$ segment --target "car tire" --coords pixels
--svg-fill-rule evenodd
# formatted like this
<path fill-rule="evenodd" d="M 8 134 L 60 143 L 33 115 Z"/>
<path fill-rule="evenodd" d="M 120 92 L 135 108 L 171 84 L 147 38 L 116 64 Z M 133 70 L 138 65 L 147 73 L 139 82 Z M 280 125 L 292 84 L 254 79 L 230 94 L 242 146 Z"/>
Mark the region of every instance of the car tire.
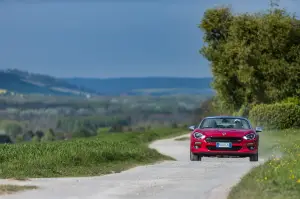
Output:
<path fill-rule="evenodd" d="M 190 160 L 193 161 L 201 161 L 202 157 L 198 155 L 194 154 L 191 152 L 190 153 Z"/>
<path fill-rule="evenodd" d="M 258 153 L 255 154 L 250 156 L 249 159 L 252 163 L 253 162 L 256 161 L 254 162 L 258 161 Z"/>

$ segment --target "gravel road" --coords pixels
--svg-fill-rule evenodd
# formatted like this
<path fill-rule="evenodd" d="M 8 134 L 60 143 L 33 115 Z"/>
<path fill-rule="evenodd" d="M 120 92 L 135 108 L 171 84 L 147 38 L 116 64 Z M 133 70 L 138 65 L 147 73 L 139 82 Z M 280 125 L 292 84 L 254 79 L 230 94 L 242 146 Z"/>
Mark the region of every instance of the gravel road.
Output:
<path fill-rule="evenodd" d="M 27 191 L 10 195 L 0 196 L 1 199 L 22 199 L 26 198 L 31 199 L 226 199 L 227 194 L 231 186 L 237 183 L 241 177 L 249 171 L 253 167 L 264 161 L 260 158 L 259 162 L 249 162 L 249 158 L 203 158 L 201 162 L 193 162 L 189 161 L 189 141 L 176 141 L 171 139 L 156 141 L 149 146 L 164 154 L 174 157 L 178 161 L 168 161 L 158 164 L 138 167 L 119 173 L 96 177 L 72 178 L 32 179 L 28 181 L 0 180 L 0 184 L 31 185 L 36 185 L 40 187 L 39 190 Z"/>

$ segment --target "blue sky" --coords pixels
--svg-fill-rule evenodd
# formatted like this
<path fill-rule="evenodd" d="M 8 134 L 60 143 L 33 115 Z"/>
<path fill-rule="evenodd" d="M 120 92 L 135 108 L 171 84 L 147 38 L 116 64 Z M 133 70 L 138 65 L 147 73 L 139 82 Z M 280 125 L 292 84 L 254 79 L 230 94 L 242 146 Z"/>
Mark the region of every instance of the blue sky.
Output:
<path fill-rule="evenodd" d="M 202 45 L 202 33 L 197 27 L 205 10 L 216 5 L 230 4 L 235 12 L 256 11 L 268 8 L 268 0 L 138 0 L 42 0 L 29 3 L 24 0 L 23 3 L 9 3 L 5 1 L 0 1 L 0 69 L 15 68 L 62 77 L 125 77 L 148 76 L 170 76 L 203 77 L 211 76 L 208 63 L 198 52 Z M 300 6 L 300 0 L 283 0 L 281 5 L 294 13 Z"/>

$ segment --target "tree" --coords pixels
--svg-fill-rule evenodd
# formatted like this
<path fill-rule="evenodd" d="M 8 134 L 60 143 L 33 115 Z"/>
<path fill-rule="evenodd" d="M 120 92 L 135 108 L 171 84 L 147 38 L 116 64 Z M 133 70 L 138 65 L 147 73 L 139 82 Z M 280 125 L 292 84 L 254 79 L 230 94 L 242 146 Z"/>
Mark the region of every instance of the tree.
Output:
<path fill-rule="evenodd" d="M 26 131 L 23 135 L 23 140 L 25 141 L 29 141 L 33 138 L 34 134 L 33 131 L 29 130 L 30 131 Z"/>
<path fill-rule="evenodd" d="M 172 122 L 171 124 L 171 128 L 178 128 L 178 124 L 176 122 Z"/>
<path fill-rule="evenodd" d="M 5 132 L 13 139 L 15 139 L 18 135 L 22 134 L 23 129 L 22 128 L 21 124 L 19 122 L 15 121 L 3 121 L 3 124 Z"/>
<path fill-rule="evenodd" d="M 35 143 L 40 142 L 40 139 L 36 134 L 32 139 L 31 141 Z"/>
<path fill-rule="evenodd" d="M 110 132 L 123 132 L 123 126 L 120 124 L 115 124 L 113 125 L 112 125 L 109 131 Z"/>
<path fill-rule="evenodd" d="M 193 120 L 194 120 L 195 123 L 199 123 L 203 118 L 208 116 L 224 114 L 225 115 L 230 114 L 228 111 L 224 110 L 217 98 L 213 97 L 207 99 L 201 103 L 199 108 L 195 109 L 193 114 L 194 116 Z"/>
<path fill-rule="evenodd" d="M 289 14 L 283 9 L 273 8 L 264 13 L 244 14 L 233 15 L 229 7 L 221 7 L 219 8 L 209 9 L 206 11 L 199 27 L 204 31 L 204 41 L 206 44 L 199 52 L 210 61 L 212 72 L 214 77 L 213 86 L 216 90 L 219 103 L 224 108 L 232 111 L 237 110 L 243 105 L 247 107 L 259 103 L 269 103 L 282 100 L 286 98 L 300 95 L 300 22 L 296 17 Z"/>
<path fill-rule="evenodd" d="M 72 137 L 77 138 L 89 137 L 94 135 L 94 133 L 93 133 L 87 129 L 82 127 L 78 128 L 80 129 L 75 130 L 75 131 L 72 135 Z"/>
<path fill-rule="evenodd" d="M 47 132 L 50 136 L 55 137 L 55 134 L 52 128 L 50 128 Z"/>
<path fill-rule="evenodd" d="M 42 142 L 54 141 L 55 139 L 55 135 L 52 129 L 49 129 L 41 139 Z"/>
<path fill-rule="evenodd" d="M 36 136 L 40 139 L 44 136 L 44 132 L 40 130 L 38 130 L 35 132 L 35 136 Z"/>
<path fill-rule="evenodd" d="M 23 136 L 21 135 L 17 135 L 16 138 L 16 142 L 19 143 L 24 141 Z"/>

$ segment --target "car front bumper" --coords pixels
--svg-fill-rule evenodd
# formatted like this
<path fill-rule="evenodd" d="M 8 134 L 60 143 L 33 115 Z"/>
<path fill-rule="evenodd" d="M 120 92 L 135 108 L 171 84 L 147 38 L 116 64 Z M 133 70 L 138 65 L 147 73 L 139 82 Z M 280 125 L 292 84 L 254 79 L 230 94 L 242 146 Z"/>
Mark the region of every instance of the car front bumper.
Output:
<path fill-rule="evenodd" d="M 230 148 L 217 148 L 216 146 L 216 142 L 207 142 L 204 140 L 199 140 L 193 139 L 191 142 L 190 147 L 190 151 L 194 154 L 196 154 L 204 156 L 215 156 L 219 155 L 238 156 L 247 156 L 252 155 L 258 153 L 258 141 L 256 140 L 242 140 L 241 142 L 237 143 L 232 143 L 232 147 Z"/>

